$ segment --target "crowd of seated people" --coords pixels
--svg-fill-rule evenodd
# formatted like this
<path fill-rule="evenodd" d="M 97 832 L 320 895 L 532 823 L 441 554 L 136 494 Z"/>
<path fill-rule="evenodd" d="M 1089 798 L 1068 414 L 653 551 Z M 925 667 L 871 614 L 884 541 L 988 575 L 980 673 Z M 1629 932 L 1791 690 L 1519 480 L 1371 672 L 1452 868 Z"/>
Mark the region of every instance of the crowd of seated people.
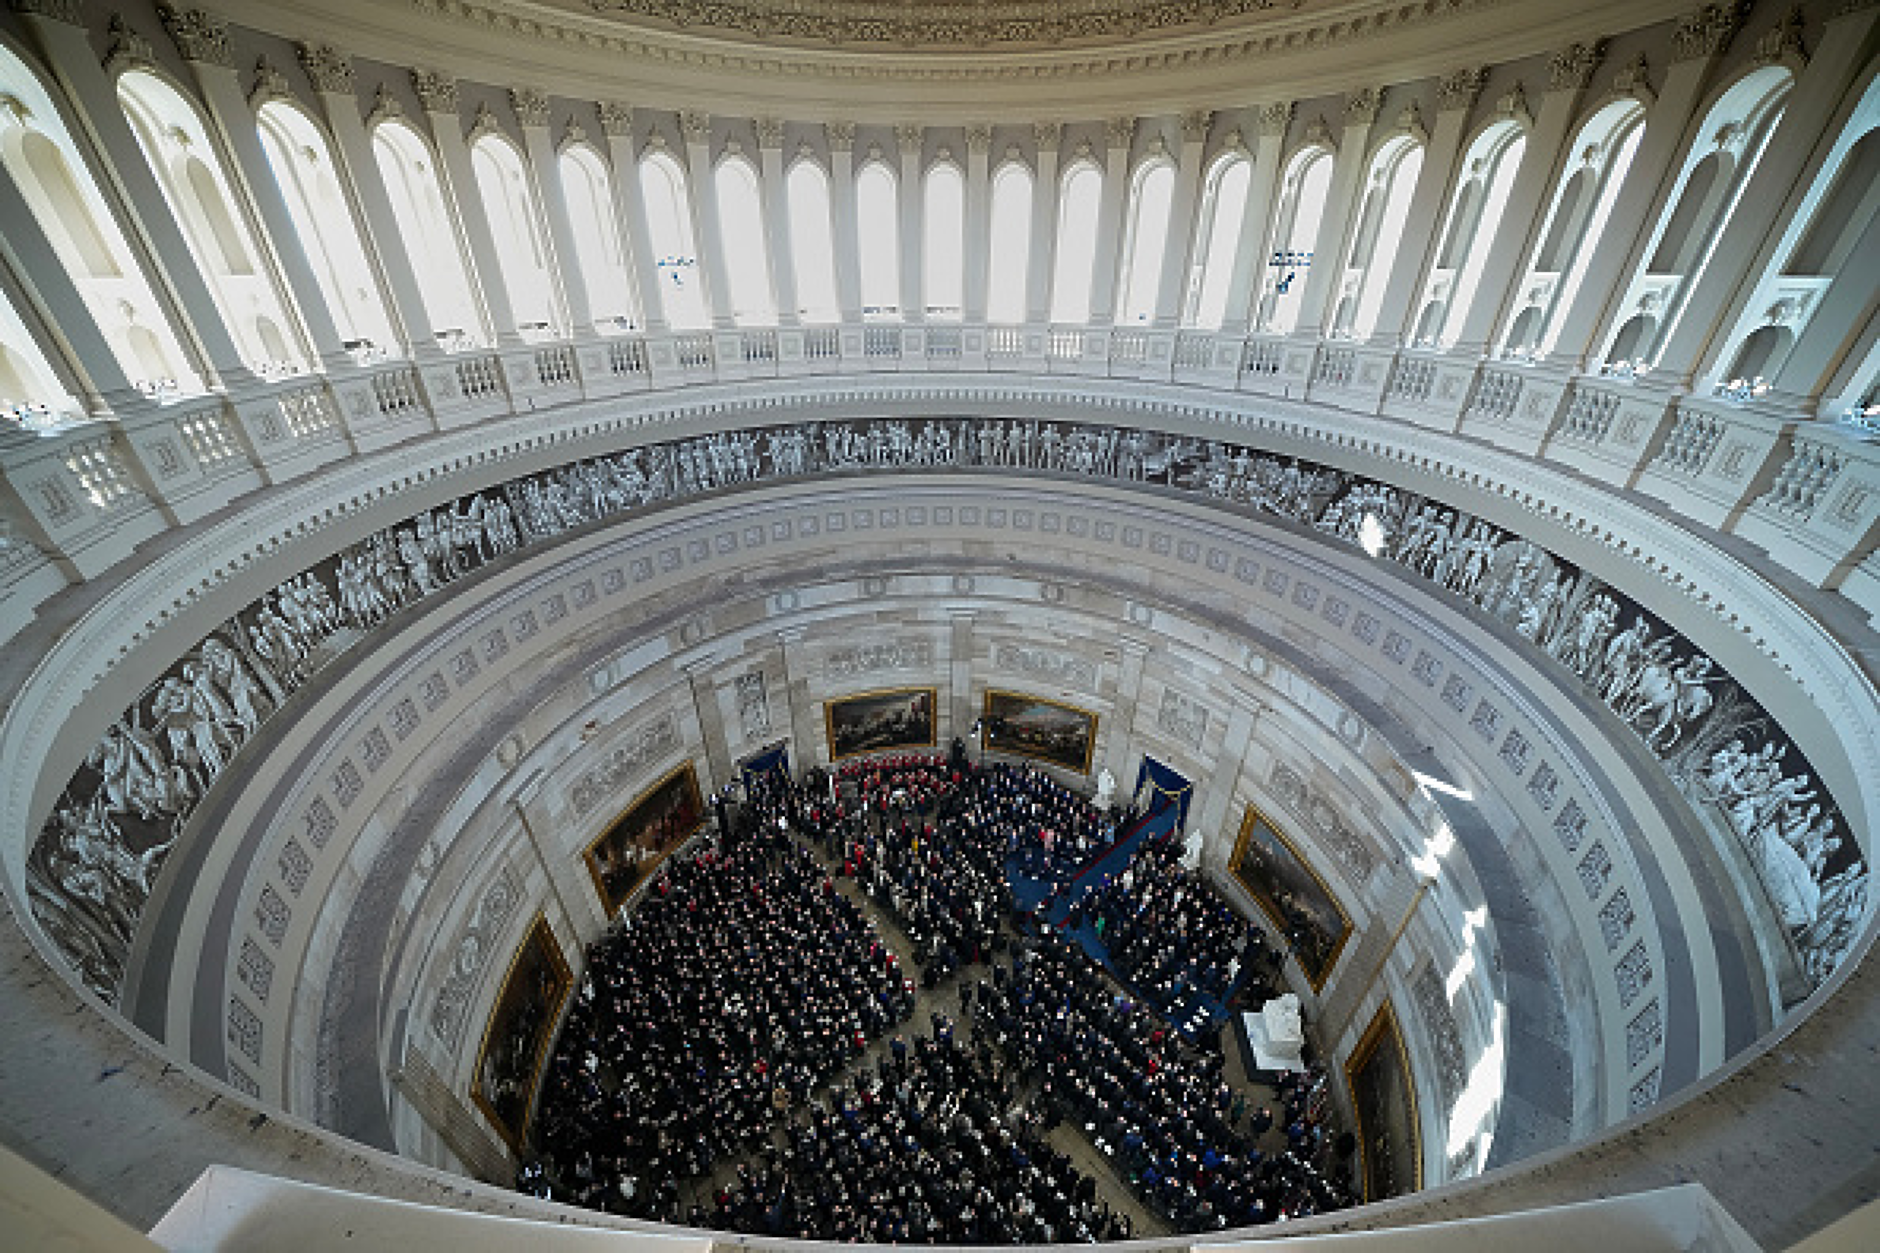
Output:
<path fill-rule="evenodd" d="M 1114 836 L 1103 815 L 1032 767 L 977 768 L 934 756 L 811 773 L 797 786 L 781 774 L 746 780 L 746 797 L 713 846 L 663 866 L 630 914 L 591 949 L 587 973 L 548 1067 L 532 1135 L 541 1155 L 518 1178 L 523 1189 L 617 1213 L 788 1237 L 881 1242 L 1002 1244 L 1127 1238 L 1130 1224 L 1043 1137 L 1062 1117 L 1083 1128 L 1148 1210 L 1179 1231 L 1206 1231 L 1322 1211 L 1345 1199 L 1311 1164 L 1327 1157 L 1320 1097 L 1300 1088 L 1280 1123 L 1292 1149 L 1263 1158 L 1253 1140 L 1273 1119 L 1264 1109 L 1243 1132 L 1244 1096 L 1229 1089 L 1219 1055 L 1187 1046 L 1149 1006 L 1118 994 L 1088 957 L 1049 928 L 1005 964 L 1008 863 L 1028 864 L 1067 884 Z M 1212 913 L 1220 900 L 1160 848 L 1141 855 L 1089 905 L 1122 949 L 1124 931 L 1187 930 L 1187 971 L 1167 964 L 1168 978 L 1219 981 L 1234 959 L 1231 931 Z M 933 1038 L 894 1038 L 875 1065 L 861 1056 L 914 1012 L 917 988 L 839 882 L 844 872 L 912 939 L 927 987 L 958 975 L 969 1045 L 935 1012 Z M 833 872 L 809 850 L 819 840 Z M 1134 924 L 1138 908 L 1161 921 Z"/>
<path fill-rule="evenodd" d="M 1220 1054 L 1187 1048 L 1159 1016 L 1107 984 L 1083 950 L 1050 931 L 1036 945 L 1022 944 L 1008 979 L 997 966 L 993 983 L 976 998 L 983 1029 L 1026 1075 L 1038 1080 L 1041 1101 L 1084 1126 L 1129 1177 L 1143 1202 L 1180 1231 L 1197 1232 L 1270 1222 L 1336 1208 L 1347 1202 L 1342 1188 L 1313 1164 L 1323 1136 L 1313 1134 L 1319 1110 L 1301 1111 L 1294 1149 L 1267 1157 L 1237 1124 L 1233 1089 L 1225 1082 Z"/>
<path fill-rule="evenodd" d="M 896 1041 L 892 1052 L 812 1107 L 791 1116 L 786 1146 L 771 1146 L 715 1192 L 711 1211 L 697 1205 L 688 1217 L 697 1225 L 797 1238 L 882 1243 L 1006 1244 L 1119 1239 L 1130 1236 L 1128 1220 L 1099 1199 L 1097 1184 L 1047 1143 L 1038 1124 L 989 1052 L 969 1049 L 953 1038 L 951 1022 L 936 1015 L 936 1036 Z"/>
<path fill-rule="evenodd" d="M 535 1128 L 544 1156 L 540 1173 L 558 1194 L 595 1207 L 661 1217 L 677 1196 L 673 1181 L 704 1174 L 718 1158 L 772 1126 L 776 1113 L 802 1100 L 912 1011 L 914 985 L 854 902 L 840 893 L 809 851 L 778 826 L 750 823 L 736 840 L 667 862 L 633 911 L 590 950 L 587 971 L 547 1069 Z"/>
<path fill-rule="evenodd" d="M 1090 922 L 1102 938 L 1112 969 L 1127 983 L 1166 1011 L 1190 986 L 1218 1001 L 1225 1001 L 1239 979 L 1243 963 L 1262 952 L 1265 940 L 1260 928 L 1241 917 L 1202 875 L 1181 865 L 1181 847 L 1172 839 L 1144 842 L 1121 873 L 1109 876 L 1074 902 L 1064 922 L 1072 930 Z"/>

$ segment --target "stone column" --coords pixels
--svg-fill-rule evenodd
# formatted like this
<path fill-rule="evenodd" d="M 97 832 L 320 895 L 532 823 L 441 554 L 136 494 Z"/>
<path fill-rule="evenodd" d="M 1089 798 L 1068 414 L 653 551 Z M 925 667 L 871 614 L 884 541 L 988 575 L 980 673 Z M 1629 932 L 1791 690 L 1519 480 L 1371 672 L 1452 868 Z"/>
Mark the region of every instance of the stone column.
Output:
<path fill-rule="evenodd" d="M 1037 153 L 1033 193 L 1031 236 L 1028 252 L 1027 307 L 1026 321 L 1033 325 L 1048 325 L 1051 312 L 1059 191 L 1059 152 L 1062 136 L 1062 123 L 1051 122 L 1034 125 Z"/>
<path fill-rule="evenodd" d="M 226 22 L 202 10 L 181 11 L 159 6 L 159 17 L 189 64 L 219 139 L 232 160 L 232 190 L 245 190 L 260 227 L 257 241 L 263 258 L 274 257 L 280 266 L 279 282 L 290 294 L 313 361 L 324 371 L 349 367 L 351 362 L 261 142 L 255 115 L 256 105 L 242 95 L 228 42 Z M 272 90 L 265 72 L 255 100 Z"/>
<path fill-rule="evenodd" d="M 1261 111 L 1252 169 L 1222 327 L 1223 334 L 1245 334 L 1249 328 L 1252 302 L 1270 250 L 1268 243 L 1272 212 L 1280 187 L 1285 136 L 1292 121 L 1294 106 L 1290 101 L 1265 106 Z"/>
<path fill-rule="evenodd" d="M 1699 56 L 1676 59 L 1665 73 L 1663 87 L 1646 113 L 1645 130 L 1609 220 L 1621 223 L 1656 224 L 1665 207 L 1660 200 L 1672 190 L 1666 180 L 1675 174 L 1685 149 L 1685 136 L 1708 78 L 1713 57 Z M 1645 250 L 1652 242 L 1652 230 L 1639 230 L 1631 247 L 1603 249 L 1594 254 L 1572 303 L 1564 310 L 1550 357 L 1569 370 L 1590 370 L 1599 365 L 1591 357 L 1621 312 L 1608 303 L 1623 296 L 1623 280 L 1647 262 Z M 1642 54 L 1616 76 L 1614 89 L 1628 93 L 1646 85 L 1649 68 Z"/>
<path fill-rule="evenodd" d="M 1203 835 L 1203 864 L 1224 872 L 1231 854 L 1240 815 L 1234 812 L 1234 802 L 1239 779 L 1258 775 L 1251 767 L 1251 757 L 1258 749 L 1253 738 L 1258 720 L 1266 706 L 1250 695 L 1235 688 L 1230 690 L 1231 701 L 1221 756 L 1210 773 L 1205 792 L 1201 791 L 1202 781 L 1197 781 L 1198 793 L 1188 828 Z M 1228 756 L 1238 746 L 1240 755 L 1230 761 Z"/>
<path fill-rule="evenodd" d="M 924 183 L 922 175 L 924 128 L 915 123 L 895 126 L 895 135 L 899 157 L 898 199 L 899 219 L 899 302 L 903 322 L 920 322 L 925 320 L 923 260 L 924 246 Z"/>
<path fill-rule="evenodd" d="M 1145 662 L 1151 646 L 1147 641 L 1125 635 L 1117 640 L 1121 654 L 1112 712 L 1102 736 L 1103 747 L 1099 762 L 1111 769 L 1118 782 L 1118 803 L 1126 803 L 1134 786 L 1134 773 L 1127 770 L 1135 755 L 1134 732 L 1138 694 L 1140 690 Z"/>
<path fill-rule="evenodd" d="M 1455 178 L 1467 117 L 1487 76 L 1482 69 L 1465 69 L 1446 76 L 1438 83 L 1438 112 L 1435 130 L 1428 141 L 1396 257 L 1388 259 L 1373 258 L 1372 264 L 1388 263 L 1391 267 L 1369 342 L 1386 348 L 1402 345 L 1415 320 L 1417 298 L 1422 289 L 1430 260 L 1440 242 L 1438 233 L 1445 227 L 1443 216 Z"/>
<path fill-rule="evenodd" d="M 550 270 L 557 283 L 568 320 L 570 339 L 585 340 L 596 338 L 592 309 L 557 156 L 550 134 L 550 108 L 546 92 L 531 88 L 510 89 L 510 100 L 523 129 L 525 151 L 554 255 Z"/>
<path fill-rule="evenodd" d="M 732 779 L 734 774 L 714 676 L 723 658 L 708 653 L 684 664 L 681 668 L 686 676 L 703 738 L 707 764 L 711 777 L 709 788 L 714 790 Z"/>
<path fill-rule="evenodd" d="M 1346 97 L 1344 124 L 1333 166 L 1330 188 L 1313 247 L 1313 262 L 1309 270 L 1294 335 L 1314 339 L 1326 322 L 1341 281 L 1348 231 L 1358 202 L 1369 157 L 1367 140 L 1381 106 L 1381 91 L 1369 87 Z"/>
<path fill-rule="evenodd" d="M 853 149 L 855 124 L 851 122 L 829 122 L 825 127 L 831 154 L 830 192 L 834 259 L 841 320 L 845 325 L 858 325 L 862 319 L 859 262 L 859 245 Z"/>
<path fill-rule="evenodd" d="M 192 349 L 207 382 L 233 390 L 258 386 L 261 381 L 244 363 L 229 328 L 118 100 L 115 74 L 100 64 L 75 6 L 70 7 L 70 21 L 47 12 L 20 13 L 19 20 L 31 33 L 114 178 L 123 203 L 106 193 L 134 255 L 146 262 L 153 292 L 187 352 Z M 148 42 L 114 16 L 110 28 L 114 42 L 107 64 L 113 72 L 122 65 L 156 68 Z M 66 12 L 63 6 L 41 5 L 34 8 Z"/>
<path fill-rule="evenodd" d="M 700 262 L 706 280 L 713 328 L 730 330 L 735 324 L 717 195 L 710 150 L 710 116 L 703 112 L 685 110 L 678 117 L 685 148 Z"/>
<path fill-rule="evenodd" d="M 980 715 L 972 700 L 972 681 L 974 669 L 974 630 L 976 610 L 964 607 L 949 607 L 950 630 L 948 663 L 951 727 L 954 735 L 969 739 L 967 732 Z M 941 751 L 945 751 L 949 745 L 940 744 Z"/>
<path fill-rule="evenodd" d="M 989 289 L 990 233 L 990 199 L 989 150 L 992 129 L 989 124 L 975 123 L 966 127 L 967 158 L 965 186 L 964 241 L 964 267 L 962 321 L 970 326 L 986 322 Z"/>
<path fill-rule="evenodd" d="M 578 864 L 576 856 L 563 846 L 557 836 L 570 816 L 553 812 L 542 790 L 543 773 L 536 771 L 519 787 L 511 802 L 518 822 L 543 869 L 563 916 L 582 938 L 591 938 L 603 932 L 610 921 L 585 869 Z"/>
<path fill-rule="evenodd" d="M 443 356 L 413 267 L 367 131 L 359 111 L 350 58 L 329 45 L 298 45 L 298 57 L 319 97 L 333 141 L 337 172 L 344 176 L 355 196 L 365 225 L 361 240 L 388 296 L 388 310 L 404 336 L 406 352 L 415 361 Z M 376 114 L 395 117 L 403 110 L 389 97 L 382 94 Z"/>
<path fill-rule="evenodd" d="M 1202 173 L 1202 159 L 1213 114 L 1207 110 L 1195 110 L 1183 115 L 1181 121 L 1183 138 L 1170 210 L 1168 239 L 1165 244 L 1153 323 L 1158 329 L 1172 329 L 1179 324 L 1188 277 L 1196 249 L 1206 247 L 1206 241 L 1196 238 L 1198 196 Z"/>
<path fill-rule="evenodd" d="M 607 141 L 608 157 L 613 168 L 612 191 L 615 212 L 631 253 L 644 326 L 649 333 L 664 333 L 669 327 L 646 213 L 641 166 L 633 144 L 632 108 L 623 102 L 605 101 L 599 104 L 599 113 Z"/>
<path fill-rule="evenodd" d="M 777 631 L 778 651 L 783 665 L 792 739 L 791 754 L 794 769 L 799 771 L 813 764 L 828 764 L 814 752 L 820 742 L 819 704 L 813 698 L 811 675 L 801 646 L 807 634 L 807 627 L 795 626 Z"/>
<path fill-rule="evenodd" d="M 10 265 L 0 269 L 0 283 L 58 382 L 91 418 L 104 419 L 151 402 L 135 389 L 62 260 L 41 228 L 8 168 L 0 164 L 0 220 L 6 223 L 5 256 Z"/>
<path fill-rule="evenodd" d="M 1122 225 L 1130 194 L 1130 156 L 1137 122 L 1133 117 L 1114 118 L 1106 124 L 1105 175 L 1096 231 L 1097 243 L 1088 322 L 1096 326 L 1108 326 L 1114 323 L 1118 270 L 1127 260 L 1121 256 Z"/>
<path fill-rule="evenodd" d="M 1685 303 L 1683 314 L 1659 358 L 1656 373 L 1666 373 L 1662 384 L 1690 388 L 1702 369 L 1722 370 L 1730 364 L 1710 359 L 1733 346 L 1714 342 L 1719 335 L 1726 333 L 1755 287 L 1742 279 L 1782 260 L 1764 255 L 1771 237 L 1788 208 L 1791 190 L 1806 185 L 1821 141 L 1868 58 L 1880 8 L 1870 5 L 1846 10 L 1829 22 L 1817 50 L 1798 78 L 1754 173 L 1719 235 L 1712 256 L 1720 263 L 1707 266 Z"/>
<path fill-rule="evenodd" d="M 784 133 L 783 123 L 774 119 L 758 119 L 756 125 L 760 149 L 760 181 L 768 242 L 766 251 L 779 326 L 793 327 L 799 324 L 799 300 L 795 288 L 791 246 L 792 232 L 788 201 L 786 176 L 781 156 Z"/>
<path fill-rule="evenodd" d="M 496 247 L 476 181 L 462 126 L 457 81 L 446 73 L 413 68 L 410 77 L 429 119 L 439 159 L 439 182 L 467 249 L 473 283 L 480 296 L 487 326 L 501 348 L 517 347 L 522 344 Z M 494 118 L 486 122 L 480 115 L 479 126 L 494 126 Z"/>
<path fill-rule="evenodd" d="M 1576 44 L 1555 54 L 1550 69 L 1550 86 L 1529 136 L 1510 193 L 1488 249 L 1480 281 L 1451 351 L 1459 356 L 1474 357 L 1486 353 L 1525 277 L 1523 258 L 1529 252 L 1530 235 L 1538 232 L 1571 123 L 1576 117 L 1580 97 L 1603 53 L 1603 40 L 1592 44 Z"/>

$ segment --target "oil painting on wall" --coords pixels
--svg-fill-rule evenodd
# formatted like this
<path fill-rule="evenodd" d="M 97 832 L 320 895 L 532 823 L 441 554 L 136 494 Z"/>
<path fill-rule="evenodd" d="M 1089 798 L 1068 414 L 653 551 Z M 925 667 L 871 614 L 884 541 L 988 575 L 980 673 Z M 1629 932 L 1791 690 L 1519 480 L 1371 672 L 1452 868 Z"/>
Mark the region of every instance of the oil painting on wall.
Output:
<path fill-rule="evenodd" d="M 538 915 L 512 960 L 499 993 L 479 1051 L 471 1093 L 477 1105 L 512 1148 L 519 1148 L 524 1141 L 542 1066 L 564 1003 L 572 985 L 570 970 L 546 918 Z"/>
<path fill-rule="evenodd" d="M 589 870 L 608 916 L 618 913 L 635 891 L 703 821 L 705 810 L 693 765 L 686 761 L 639 797 L 583 854 Z"/>
<path fill-rule="evenodd" d="M 1353 927 L 1329 888 L 1289 839 L 1257 809 L 1249 806 L 1230 864 L 1233 875 L 1254 898 L 1284 938 L 1315 992 L 1323 988 Z"/>
<path fill-rule="evenodd" d="M 1360 1156 L 1358 1171 L 1364 1201 L 1369 1202 L 1418 1191 L 1421 1187 L 1421 1151 L 1415 1088 L 1397 1018 L 1389 1001 L 1385 1002 L 1346 1063 L 1346 1077 L 1356 1116 Z"/>
<path fill-rule="evenodd" d="M 1095 741 L 1098 715 L 1078 708 L 1014 692 L 991 690 L 985 694 L 983 722 L 987 750 L 1033 757 L 1080 774 L 1088 774 Z"/>
<path fill-rule="evenodd" d="M 884 690 L 858 694 L 827 702 L 825 706 L 831 759 L 898 748 L 930 747 L 935 744 L 935 687 Z"/>

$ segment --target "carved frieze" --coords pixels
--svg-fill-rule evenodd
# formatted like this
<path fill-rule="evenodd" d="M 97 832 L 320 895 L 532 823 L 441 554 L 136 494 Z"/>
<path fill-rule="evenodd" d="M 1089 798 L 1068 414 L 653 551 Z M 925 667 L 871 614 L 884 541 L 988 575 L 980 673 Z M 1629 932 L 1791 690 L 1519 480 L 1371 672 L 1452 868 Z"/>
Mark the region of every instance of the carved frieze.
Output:
<path fill-rule="evenodd" d="M 591 768 L 568 788 L 569 803 L 578 816 L 584 816 L 627 783 L 643 774 L 679 744 L 679 730 L 675 716 L 667 710 L 621 740 L 602 763 Z"/>
<path fill-rule="evenodd" d="M 427 113 L 454 114 L 458 112 L 460 100 L 457 79 L 446 72 L 417 68 L 412 68 L 410 75 L 412 85 Z"/>
<path fill-rule="evenodd" d="M 992 661 L 996 669 L 1027 676 L 1045 682 L 1086 691 L 1096 691 L 1098 672 L 1096 662 L 1070 652 L 1014 643 L 1000 643 L 994 647 Z"/>
<path fill-rule="evenodd" d="M 832 683 L 872 674 L 899 671 L 929 671 L 933 665 L 933 645 L 927 640 L 905 639 L 842 648 L 830 652 L 824 659 L 823 668 L 826 679 Z"/>
<path fill-rule="evenodd" d="M 299 60 L 316 92 L 352 95 L 356 87 L 351 58 L 330 45 L 302 43 L 296 46 Z"/>

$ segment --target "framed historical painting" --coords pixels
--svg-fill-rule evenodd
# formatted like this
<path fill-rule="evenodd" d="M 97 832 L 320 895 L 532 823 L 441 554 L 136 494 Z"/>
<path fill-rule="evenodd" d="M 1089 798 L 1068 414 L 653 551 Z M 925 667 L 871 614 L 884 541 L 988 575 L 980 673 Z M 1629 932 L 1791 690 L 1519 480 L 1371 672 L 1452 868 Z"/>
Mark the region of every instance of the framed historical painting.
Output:
<path fill-rule="evenodd" d="M 1096 735 L 1098 714 L 1033 696 L 1008 691 L 988 690 L 984 696 L 983 717 L 984 748 L 994 751 L 1032 757 L 1083 775 L 1089 773 Z"/>
<path fill-rule="evenodd" d="M 614 823 L 585 849 L 583 856 L 606 912 L 611 917 L 625 905 L 637 887 L 646 880 L 670 854 L 702 824 L 706 811 L 691 761 L 678 766 L 636 799 Z"/>
<path fill-rule="evenodd" d="M 898 748 L 932 747 L 936 742 L 935 713 L 938 689 L 928 687 L 882 690 L 848 696 L 824 703 L 831 759 Z"/>
<path fill-rule="evenodd" d="M 1314 992 L 1322 989 L 1352 931 L 1352 924 L 1327 885 L 1293 843 L 1256 808 L 1249 805 L 1229 867 L 1236 880 L 1254 897 L 1299 961 Z"/>
<path fill-rule="evenodd" d="M 472 1086 L 473 1100 L 512 1149 L 519 1152 L 524 1143 L 541 1072 L 565 1000 L 573 985 L 570 969 L 545 917 L 538 914 L 509 966 L 482 1039 Z"/>
<path fill-rule="evenodd" d="M 1343 1068 L 1357 1121 L 1356 1134 L 1360 1149 L 1359 1174 L 1365 1203 L 1410 1193 L 1422 1187 L 1422 1158 L 1416 1094 L 1406 1049 L 1392 1004 L 1386 999 Z"/>

